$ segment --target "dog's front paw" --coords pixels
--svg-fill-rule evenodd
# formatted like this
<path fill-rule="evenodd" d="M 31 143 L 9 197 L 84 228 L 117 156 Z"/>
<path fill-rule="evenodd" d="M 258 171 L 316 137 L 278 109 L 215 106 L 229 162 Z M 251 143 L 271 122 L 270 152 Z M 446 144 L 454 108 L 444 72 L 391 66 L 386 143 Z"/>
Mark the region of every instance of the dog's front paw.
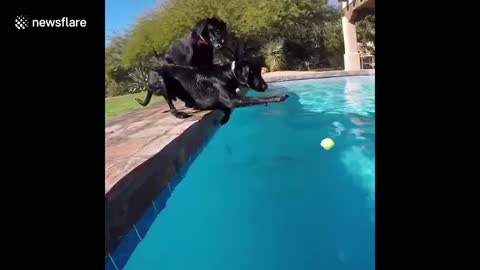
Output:
<path fill-rule="evenodd" d="M 230 114 L 225 114 L 224 116 L 220 121 L 220 125 L 225 125 L 228 121 L 229 123 L 230 118 Z"/>
<path fill-rule="evenodd" d="M 229 117 L 225 117 L 220 120 L 220 125 L 224 125 L 229 121 Z"/>
<path fill-rule="evenodd" d="M 180 119 L 184 119 L 189 117 L 192 116 L 184 112 L 177 111 L 173 113 L 174 116 Z"/>
<path fill-rule="evenodd" d="M 285 95 L 278 98 L 279 103 L 280 102 L 282 102 L 286 100 L 289 96 L 287 95 Z"/>

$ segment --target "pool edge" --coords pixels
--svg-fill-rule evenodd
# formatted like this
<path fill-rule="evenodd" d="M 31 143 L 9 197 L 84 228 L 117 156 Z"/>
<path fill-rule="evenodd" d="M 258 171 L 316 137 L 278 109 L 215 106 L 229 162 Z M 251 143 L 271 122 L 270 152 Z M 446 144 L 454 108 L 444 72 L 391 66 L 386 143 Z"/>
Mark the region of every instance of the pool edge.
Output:
<path fill-rule="evenodd" d="M 196 156 L 210 139 L 218 128 L 220 119 L 223 117 L 223 111 L 215 110 L 207 114 L 200 120 L 190 126 L 180 135 L 173 140 L 156 154 L 135 168 L 121 179 L 105 196 L 105 255 L 107 256 L 117 248 L 120 243 L 139 221 L 152 205 L 152 201 L 154 201 L 161 192 L 168 188 L 171 194 L 171 189 L 180 181 L 185 171 Z"/>
<path fill-rule="evenodd" d="M 269 83 L 300 80 L 315 79 L 329 78 L 338 77 L 361 76 L 375 76 L 375 69 L 367 69 L 365 70 L 347 71 L 343 70 L 327 71 L 293 71 L 277 73 L 267 73 L 263 75 L 266 82 Z"/>

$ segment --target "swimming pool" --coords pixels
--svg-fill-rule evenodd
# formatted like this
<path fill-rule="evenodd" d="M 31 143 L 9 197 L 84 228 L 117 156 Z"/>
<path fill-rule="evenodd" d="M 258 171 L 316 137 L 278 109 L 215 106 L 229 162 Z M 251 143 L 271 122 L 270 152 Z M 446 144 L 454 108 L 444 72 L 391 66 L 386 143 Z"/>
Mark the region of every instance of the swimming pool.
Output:
<path fill-rule="evenodd" d="M 220 128 L 189 168 L 185 176 L 176 187 L 168 201 L 130 257 L 124 269 L 140 270 L 155 269 L 209 269 L 273 269 L 374 269 L 375 185 L 375 109 L 374 76 L 347 77 L 271 83 L 265 94 L 249 93 L 256 96 L 288 93 L 290 97 L 283 103 L 237 109 L 228 124 Z M 321 148 L 320 141 L 326 137 L 334 138 L 335 145 L 329 152 Z"/>

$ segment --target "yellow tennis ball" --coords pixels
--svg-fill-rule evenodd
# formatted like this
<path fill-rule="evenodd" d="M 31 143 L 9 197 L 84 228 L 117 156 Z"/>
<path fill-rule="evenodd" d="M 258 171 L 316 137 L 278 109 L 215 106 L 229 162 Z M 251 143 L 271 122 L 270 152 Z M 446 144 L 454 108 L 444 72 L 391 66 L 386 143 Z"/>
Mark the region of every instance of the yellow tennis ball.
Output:
<path fill-rule="evenodd" d="M 333 140 L 329 138 L 326 138 L 322 140 L 320 145 L 326 150 L 330 150 L 334 145 L 335 144 Z"/>

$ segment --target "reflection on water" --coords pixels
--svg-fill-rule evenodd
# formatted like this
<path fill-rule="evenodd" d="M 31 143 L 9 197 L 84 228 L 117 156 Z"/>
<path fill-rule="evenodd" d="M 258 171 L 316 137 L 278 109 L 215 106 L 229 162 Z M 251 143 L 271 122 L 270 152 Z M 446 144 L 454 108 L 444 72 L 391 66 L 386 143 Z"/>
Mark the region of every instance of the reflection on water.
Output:
<path fill-rule="evenodd" d="M 330 137 L 336 141 L 346 141 L 339 158 L 345 169 L 352 177 L 355 185 L 364 190 L 367 205 L 372 209 L 372 221 L 374 221 L 375 183 L 375 158 L 374 149 L 375 127 L 375 101 L 374 76 L 354 76 L 340 79 L 336 78 L 317 80 L 310 80 L 279 83 L 272 87 L 269 94 L 285 94 L 288 90 L 293 90 L 302 106 L 302 111 L 289 111 L 288 114 L 293 115 L 302 114 L 302 116 L 320 114 L 333 116 L 325 136 L 319 136 L 319 141 L 324 137 Z M 295 122 L 303 124 L 316 125 L 320 123 L 313 121 L 309 122 L 309 117 Z"/>
<path fill-rule="evenodd" d="M 271 87 L 268 94 L 273 95 L 285 94 L 293 90 L 296 95 L 291 95 L 291 99 L 299 98 L 296 101 L 302 105 L 301 111 L 283 111 L 286 115 L 305 116 L 312 115 L 312 118 L 300 118 L 294 121 L 287 119 L 297 128 L 303 125 L 315 125 L 320 124 L 312 119 L 318 114 L 331 115 L 333 120 L 327 128 L 327 133 L 323 136 L 319 136 L 319 141 L 324 137 L 330 137 L 337 141 L 346 140 L 345 148 L 339 158 L 348 173 L 352 175 L 356 185 L 365 191 L 367 202 L 373 207 L 375 199 L 375 158 L 374 149 L 375 127 L 375 93 L 374 76 L 353 76 L 351 77 L 297 81 L 278 83 Z M 272 108 L 264 113 L 270 115 L 281 114 Z M 300 128 L 296 133 L 301 134 Z"/>
<path fill-rule="evenodd" d="M 351 77 L 347 77 L 345 81 L 344 94 L 347 106 L 351 109 L 349 110 L 357 113 L 362 111 L 365 106 L 368 97 L 363 93 L 362 89 L 362 85 L 361 81 L 357 80 L 356 79 Z"/>
<path fill-rule="evenodd" d="M 356 182 L 355 184 L 359 186 L 366 191 L 366 197 L 370 200 L 375 200 L 375 163 L 374 158 L 375 157 L 371 158 L 365 153 L 367 149 L 363 146 L 353 146 L 348 150 L 344 151 L 341 156 L 341 159 L 344 164 L 347 171 L 354 176 L 355 176 Z"/>
<path fill-rule="evenodd" d="M 337 78 L 323 79 L 322 85 L 319 85 L 318 80 L 311 80 L 287 82 L 274 85 L 268 90 L 270 95 L 285 94 L 285 89 L 294 84 L 295 92 L 299 97 L 299 102 L 303 105 L 303 109 L 307 111 L 321 113 L 327 112 L 332 114 L 353 113 L 364 116 L 375 112 L 375 101 L 374 80 L 374 76 L 356 76 L 352 77 L 346 77 L 341 80 Z"/>
<path fill-rule="evenodd" d="M 375 186 L 375 157 L 367 154 L 367 149 L 374 153 L 373 149 L 369 149 L 365 141 L 367 139 L 363 135 L 366 131 L 367 121 L 348 112 L 354 112 L 363 115 L 366 108 L 371 108 L 374 104 L 374 98 L 370 98 L 375 95 L 373 90 L 362 84 L 362 82 L 351 77 L 347 77 L 345 81 L 344 96 L 349 109 L 345 114 L 356 127 L 349 130 L 349 135 L 353 135 L 357 141 L 351 148 L 342 153 L 341 159 L 344 164 L 346 169 L 356 180 L 356 184 L 366 192 L 367 203 L 372 210 L 371 219 L 374 223 Z M 374 129 L 374 118 L 368 119 L 370 123 L 373 123 L 371 128 Z M 365 93 L 370 91 L 370 95 Z M 374 130 L 371 131 L 374 135 Z"/>
<path fill-rule="evenodd" d="M 366 202 L 372 210 L 372 221 L 374 221 L 375 181 L 375 157 L 374 153 L 375 119 L 375 102 L 374 77 L 358 76 L 360 77 L 346 77 L 339 81 L 338 78 L 326 79 L 320 81 L 311 81 L 295 82 L 295 92 L 299 98 L 298 102 L 302 104 L 304 110 L 314 113 L 321 113 L 333 115 L 342 115 L 345 117 L 333 122 L 327 128 L 329 137 L 333 138 L 340 141 L 345 140 L 349 146 L 341 151 L 340 160 L 343 164 L 346 171 L 351 175 L 355 182 L 354 184 L 361 188 L 365 193 Z M 288 86 L 294 83 L 285 82 L 282 86 Z"/>

